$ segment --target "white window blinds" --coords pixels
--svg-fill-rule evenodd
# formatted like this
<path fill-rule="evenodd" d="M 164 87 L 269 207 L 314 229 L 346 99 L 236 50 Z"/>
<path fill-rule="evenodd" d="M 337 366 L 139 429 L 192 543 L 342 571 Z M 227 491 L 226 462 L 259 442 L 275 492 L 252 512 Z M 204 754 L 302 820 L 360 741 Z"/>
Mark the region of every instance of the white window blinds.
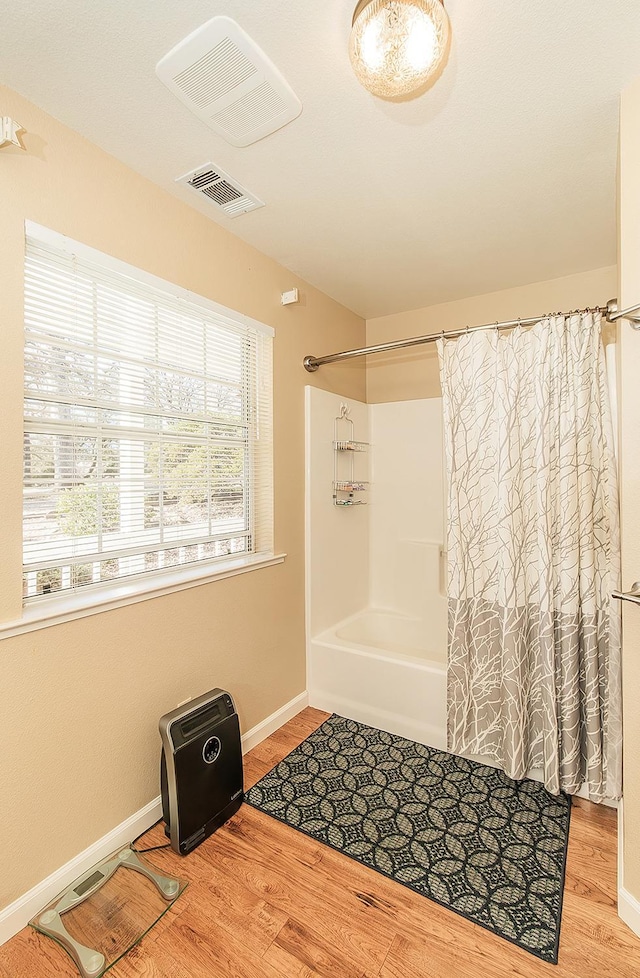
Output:
<path fill-rule="evenodd" d="M 34 225 L 27 226 L 25 278 L 24 593 L 26 599 L 183 565 L 272 552 L 272 330 Z"/>

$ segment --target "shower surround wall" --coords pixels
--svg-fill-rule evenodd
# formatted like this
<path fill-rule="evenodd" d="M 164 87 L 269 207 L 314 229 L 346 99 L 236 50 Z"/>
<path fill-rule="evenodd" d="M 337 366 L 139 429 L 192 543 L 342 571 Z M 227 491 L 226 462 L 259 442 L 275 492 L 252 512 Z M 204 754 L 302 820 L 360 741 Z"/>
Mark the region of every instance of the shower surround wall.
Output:
<path fill-rule="evenodd" d="M 425 399 L 369 405 L 373 489 L 369 520 L 370 537 L 369 588 L 369 603 L 376 608 L 390 608 L 419 621 L 423 639 L 422 645 L 433 655 L 446 648 L 447 626 L 444 572 L 444 480 L 442 414 L 442 398 Z"/>
<path fill-rule="evenodd" d="M 339 713 L 437 747 L 445 747 L 446 600 L 444 596 L 442 412 L 441 399 L 368 405 L 308 387 L 306 395 L 307 619 L 308 686 L 311 705 Z M 354 422 L 354 438 L 370 443 L 368 458 L 356 457 L 358 479 L 371 478 L 367 507 L 335 507 L 332 500 L 334 419 L 345 402 Z"/>

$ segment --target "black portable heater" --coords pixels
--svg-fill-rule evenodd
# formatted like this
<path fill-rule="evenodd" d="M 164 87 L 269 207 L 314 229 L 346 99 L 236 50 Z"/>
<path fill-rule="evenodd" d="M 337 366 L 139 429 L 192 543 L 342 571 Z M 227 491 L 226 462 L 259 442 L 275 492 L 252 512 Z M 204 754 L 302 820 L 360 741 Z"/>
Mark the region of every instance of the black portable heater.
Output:
<path fill-rule="evenodd" d="M 217 688 L 161 717 L 159 726 L 162 743 L 161 770 L 161 793 L 165 831 L 175 852 L 186 855 L 231 817 L 239 809 L 243 799 L 243 770 L 239 721 L 231 695 L 227 692 Z"/>

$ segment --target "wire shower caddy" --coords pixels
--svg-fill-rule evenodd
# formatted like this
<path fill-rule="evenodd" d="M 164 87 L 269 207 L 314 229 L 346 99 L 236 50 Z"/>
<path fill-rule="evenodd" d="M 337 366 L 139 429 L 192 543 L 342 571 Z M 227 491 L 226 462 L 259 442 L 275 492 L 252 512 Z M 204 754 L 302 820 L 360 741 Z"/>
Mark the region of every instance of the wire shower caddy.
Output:
<path fill-rule="evenodd" d="M 358 496 L 369 491 L 370 481 L 356 478 L 356 456 L 369 450 L 369 443 L 356 440 L 354 436 L 354 423 L 350 417 L 349 407 L 345 404 L 340 405 L 340 414 L 334 420 L 334 461 L 333 502 L 336 507 L 347 507 L 367 505 L 367 500 Z"/>

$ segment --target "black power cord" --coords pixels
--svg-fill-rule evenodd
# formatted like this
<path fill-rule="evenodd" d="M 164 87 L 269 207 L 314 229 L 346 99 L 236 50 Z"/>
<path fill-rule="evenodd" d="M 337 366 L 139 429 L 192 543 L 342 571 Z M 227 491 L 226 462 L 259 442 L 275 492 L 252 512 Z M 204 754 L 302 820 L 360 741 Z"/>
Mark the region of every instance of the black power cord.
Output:
<path fill-rule="evenodd" d="M 171 847 L 170 843 L 165 844 L 142 849 L 136 849 L 135 844 L 139 839 L 153 828 L 162 822 L 164 818 L 159 818 L 153 825 L 138 836 L 130 845 L 131 850 L 137 854 L 141 854 L 166 849 Z"/>

